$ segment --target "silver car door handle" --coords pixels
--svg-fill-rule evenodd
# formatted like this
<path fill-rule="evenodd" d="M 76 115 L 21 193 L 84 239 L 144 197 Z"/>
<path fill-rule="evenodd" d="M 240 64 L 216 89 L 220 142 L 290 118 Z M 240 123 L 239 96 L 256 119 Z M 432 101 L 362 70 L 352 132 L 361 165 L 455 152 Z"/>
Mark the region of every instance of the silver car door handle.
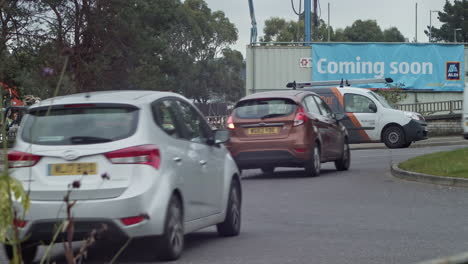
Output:
<path fill-rule="evenodd" d="M 179 157 L 174 157 L 173 160 L 175 162 L 180 162 L 183 160 Z"/>
<path fill-rule="evenodd" d="M 207 164 L 207 161 L 203 160 L 200 160 L 199 163 L 202 167 L 203 166 Z"/>

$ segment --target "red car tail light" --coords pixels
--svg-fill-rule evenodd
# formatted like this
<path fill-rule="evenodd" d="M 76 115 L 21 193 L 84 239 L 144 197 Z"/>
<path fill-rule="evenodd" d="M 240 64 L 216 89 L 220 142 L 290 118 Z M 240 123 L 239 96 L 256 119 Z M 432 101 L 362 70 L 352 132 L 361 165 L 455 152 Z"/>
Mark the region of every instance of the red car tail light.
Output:
<path fill-rule="evenodd" d="M 160 151 L 156 146 L 152 145 L 140 145 L 142 146 L 137 146 L 118 150 L 107 153 L 104 154 L 108 160 L 114 164 L 144 164 L 149 165 L 157 169 L 159 168 L 160 164 Z"/>
<path fill-rule="evenodd" d="M 30 167 L 31 167 L 37 164 L 42 157 L 43 156 L 36 155 L 29 153 L 18 151 L 10 151 L 8 154 L 8 164 L 9 168 Z"/>
<path fill-rule="evenodd" d="M 299 153 L 304 153 L 308 150 L 305 148 L 295 148 L 294 150 Z"/>
<path fill-rule="evenodd" d="M 307 117 L 304 110 L 302 106 L 299 106 L 295 117 L 293 126 L 298 126 L 303 124 L 307 121 Z"/>
<path fill-rule="evenodd" d="M 227 121 L 227 128 L 230 129 L 235 129 L 235 125 L 233 124 L 232 115 L 230 116 L 229 117 Z"/>

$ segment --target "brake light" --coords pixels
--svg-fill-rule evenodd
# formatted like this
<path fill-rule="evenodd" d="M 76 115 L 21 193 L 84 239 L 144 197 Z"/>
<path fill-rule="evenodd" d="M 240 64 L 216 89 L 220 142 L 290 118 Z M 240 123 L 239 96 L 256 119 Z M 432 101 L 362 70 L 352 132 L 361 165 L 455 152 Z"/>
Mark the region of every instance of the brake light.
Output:
<path fill-rule="evenodd" d="M 144 220 L 148 218 L 144 216 L 136 216 L 132 217 L 129 217 L 120 219 L 123 224 L 127 226 L 134 225 L 144 221 Z"/>
<path fill-rule="evenodd" d="M 8 164 L 9 168 L 30 167 L 31 167 L 37 164 L 42 157 L 43 156 L 33 155 L 34 154 L 18 151 L 10 151 L 8 154 Z"/>
<path fill-rule="evenodd" d="M 156 146 L 152 145 L 140 145 L 142 146 L 137 146 L 123 149 L 110 152 L 104 154 L 108 160 L 114 164 L 144 164 L 149 165 L 157 169 L 159 168 L 160 164 L 160 151 Z"/>
<path fill-rule="evenodd" d="M 307 117 L 304 110 L 302 106 L 299 106 L 294 120 L 293 126 L 298 126 L 303 124 L 307 121 Z"/>
<path fill-rule="evenodd" d="M 19 228 L 24 228 L 27 224 L 28 222 L 24 220 L 16 219 L 14 219 L 13 222 L 14 225 Z"/>
<path fill-rule="evenodd" d="M 230 129 L 235 129 L 235 125 L 233 123 L 232 116 L 229 116 L 228 120 L 227 121 L 227 128 Z"/>
<path fill-rule="evenodd" d="M 295 148 L 294 150 L 299 153 L 305 153 L 307 150 L 308 149 L 302 148 Z"/>

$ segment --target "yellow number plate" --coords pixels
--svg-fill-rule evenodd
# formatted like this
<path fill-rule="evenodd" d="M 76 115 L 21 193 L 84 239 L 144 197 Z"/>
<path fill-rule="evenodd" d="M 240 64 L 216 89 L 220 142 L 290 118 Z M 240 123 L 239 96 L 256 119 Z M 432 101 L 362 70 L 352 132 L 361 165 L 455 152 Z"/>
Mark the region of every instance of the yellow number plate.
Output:
<path fill-rule="evenodd" d="M 58 164 L 49 164 L 48 167 L 48 175 L 51 176 L 75 175 L 96 175 L 97 173 L 97 164 L 95 163 L 62 163 Z"/>
<path fill-rule="evenodd" d="M 272 134 L 278 134 L 278 127 L 258 127 L 256 128 L 248 128 L 247 133 L 247 134 L 251 135 L 255 135 Z"/>

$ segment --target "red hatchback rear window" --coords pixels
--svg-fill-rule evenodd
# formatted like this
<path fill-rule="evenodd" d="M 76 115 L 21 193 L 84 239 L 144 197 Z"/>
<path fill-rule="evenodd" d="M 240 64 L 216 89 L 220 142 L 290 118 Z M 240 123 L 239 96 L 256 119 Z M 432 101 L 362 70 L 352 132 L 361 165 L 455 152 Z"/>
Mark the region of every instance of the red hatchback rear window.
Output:
<path fill-rule="evenodd" d="M 244 119 L 256 119 L 271 118 L 290 115 L 296 110 L 297 106 L 295 102 L 289 99 L 282 99 L 275 98 L 271 99 L 255 99 L 242 101 L 237 104 L 235 109 L 235 113 L 236 117 Z"/>

